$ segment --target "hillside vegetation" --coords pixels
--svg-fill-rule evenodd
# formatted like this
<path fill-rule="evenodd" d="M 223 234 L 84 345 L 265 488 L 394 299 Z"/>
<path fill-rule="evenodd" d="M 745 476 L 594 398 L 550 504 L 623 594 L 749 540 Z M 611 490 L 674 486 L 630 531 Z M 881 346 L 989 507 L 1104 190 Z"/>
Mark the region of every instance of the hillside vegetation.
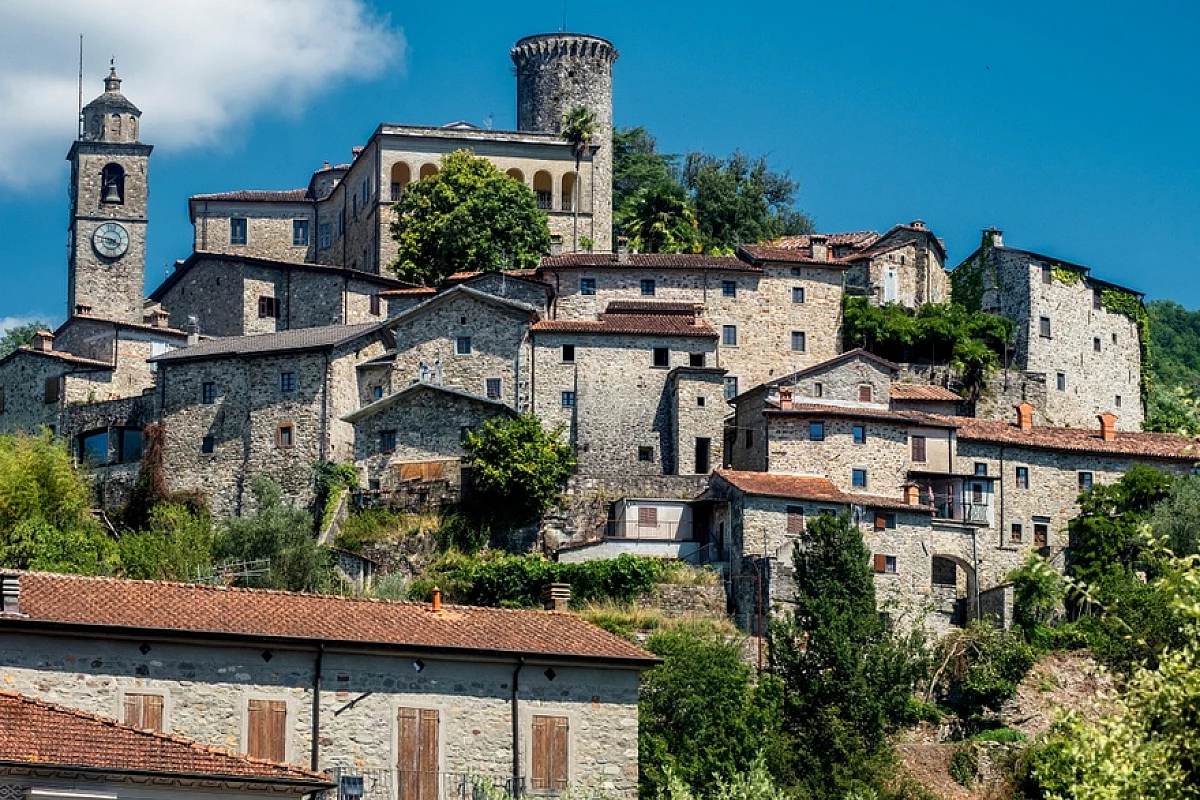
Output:
<path fill-rule="evenodd" d="M 1183 433 L 1194 436 L 1200 434 L 1200 311 L 1190 311 L 1172 300 L 1151 301 L 1147 306 L 1150 324 L 1151 392 L 1148 400 L 1146 430 Z"/>

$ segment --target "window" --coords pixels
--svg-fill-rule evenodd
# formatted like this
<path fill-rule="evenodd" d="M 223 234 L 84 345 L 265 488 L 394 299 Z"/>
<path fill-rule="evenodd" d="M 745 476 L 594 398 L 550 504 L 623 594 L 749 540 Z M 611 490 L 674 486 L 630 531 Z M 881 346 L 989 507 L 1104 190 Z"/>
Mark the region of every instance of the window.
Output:
<path fill-rule="evenodd" d="M 247 230 L 248 226 L 246 218 L 230 218 L 230 244 L 235 245 L 245 245 L 247 242 Z"/>
<path fill-rule="evenodd" d="M 802 275 L 802 270 L 798 267 L 791 267 L 790 274 L 795 277 L 798 277 Z"/>
<path fill-rule="evenodd" d="M 1093 348 L 1094 352 L 1101 352 L 1102 347 L 1101 346 L 1101 339 L 1098 337 L 1093 337 Z"/>
<path fill-rule="evenodd" d="M 0 413 L 3 413 L 5 409 L 5 399 L 4 390 L 0 388 Z"/>
<path fill-rule="evenodd" d="M 737 346 L 737 328 L 733 325 L 724 325 L 722 328 L 722 343 L 726 346 Z"/>
<path fill-rule="evenodd" d="M 1042 283 L 1049 286 L 1052 282 L 1052 271 L 1050 266 L 1045 265 L 1041 267 Z"/>
<path fill-rule="evenodd" d="M 1029 489 L 1029 467 L 1018 466 L 1015 469 L 1016 484 L 1018 489 Z"/>
<path fill-rule="evenodd" d="M 106 429 L 80 435 L 78 442 L 78 460 L 85 465 L 94 466 L 104 465 L 108 463 L 108 433 Z"/>
<path fill-rule="evenodd" d="M 637 509 L 637 526 L 640 528 L 657 528 L 659 523 L 658 512 L 658 508 L 651 506 L 639 506 Z"/>
<path fill-rule="evenodd" d="M 665 347 L 657 347 L 653 349 L 653 367 L 669 367 L 669 350 Z"/>
<path fill-rule="evenodd" d="M 864 384 L 858 386 L 858 401 L 864 403 L 869 403 L 873 401 L 873 387 L 868 384 Z"/>
<path fill-rule="evenodd" d="M 307 246 L 309 243 L 309 221 L 305 219 L 297 219 L 293 221 L 293 246 Z"/>
<path fill-rule="evenodd" d="M 280 372 L 280 377 L 279 384 L 281 393 L 291 393 L 296 391 L 297 387 L 296 373 L 290 371 Z"/>
<path fill-rule="evenodd" d="M 572 408 L 576 406 L 576 392 L 572 391 L 561 391 L 561 406 L 567 408 Z"/>
<path fill-rule="evenodd" d="M 805 332 L 799 331 L 791 331 L 791 349 L 795 352 L 806 352 L 806 336 Z"/>
<path fill-rule="evenodd" d="M 569 779 L 569 722 L 567 717 L 534 715 L 532 719 L 531 786 L 534 791 L 543 790 L 563 790 L 567 788 Z"/>
<path fill-rule="evenodd" d="M 259 318 L 280 318 L 280 302 L 278 298 L 265 296 L 258 297 L 258 314 Z"/>
<path fill-rule="evenodd" d="M 215 383 L 210 381 L 202 383 L 201 400 L 201 404 L 214 404 L 216 395 Z"/>
<path fill-rule="evenodd" d="M 654 455 L 653 448 L 646 446 L 639 446 L 637 452 L 637 457 L 639 462 L 649 462 L 653 461 Z"/>
<path fill-rule="evenodd" d="M 456 355 L 469 355 L 472 351 L 472 341 L 470 336 L 458 336 L 456 342 Z"/>
<path fill-rule="evenodd" d="M 103 169 L 101 175 L 102 182 L 101 203 L 108 204 L 123 204 L 125 171 L 119 164 L 109 163 Z M 116 120 L 119 126 L 120 119 L 118 116 Z"/>
<path fill-rule="evenodd" d="M 808 437 L 810 441 L 824 441 L 825 437 L 825 423 L 822 421 L 811 421 L 808 425 Z"/>
<path fill-rule="evenodd" d="M 745 434 L 745 447 L 748 449 L 752 448 L 754 443 L 754 439 L 753 435 L 754 431 L 751 429 L 746 429 Z"/>
<path fill-rule="evenodd" d="M 805 289 L 802 287 L 792 287 L 792 304 L 803 304 L 805 301 Z"/>
<path fill-rule="evenodd" d="M 485 381 L 485 395 L 488 399 L 499 400 L 501 396 L 502 384 L 500 378 L 487 378 Z"/>
<path fill-rule="evenodd" d="M 918 463 L 923 463 L 927 461 L 927 438 L 922 435 L 913 435 L 911 438 L 911 453 L 912 461 Z"/>
<path fill-rule="evenodd" d="M 339 237 L 343 236 L 345 232 L 345 210 L 341 209 L 338 214 L 337 221 L 337 232 Z"/>
<path fill-rule="evenodd" d="M 786 508 L 787 522 L 787 526 L 786 531 L 788 535 L 797 536 L 802 534 L 805 529 L 805 519 L 803 506 L 788 505 Z"/>
<path fill-rule="evenodd" d="M 248 705 L 246 754 L 252 757 L 279 763 L 287 762 L 286 746 L 287 716 L 286 701 L 250 699 Z"/>
<path fill-rule="evenodd" d="M 1056 387 L 1058 391 L 1066 391 L 1066 374 L 1062 372 L 1058 372 L 1056 375 Z"/>
<path fill-rule="evenodd" d="M 1048 524 L 1044 523 L 1034 523 L 1034 545 L 1038 548 L 1044 548 L 1048 546 Z"/>
<path fill-rule="evenodd" d="M 586 296 L 594 296 L 596 293 L 596 278 L 580 278 L 580 294 Z"/>
<path fill-rule="evenodd" d="M 378 400 L 382 398 L 383 394 L 383 386 L 374 386 L 371 391 L 371 395 L 373 400 Z"/>
<path fill-rule="evenodd" d="M 984 503 L 984 492 L 982 483 L 973 483 L 971 486 L 971 493 L 972 503 L 976 505 L 980 505 Z"/>
<path fill-rule="evenodd" d="M 823 383 L 819 382 L 815 382 L 813 385 L 813 396 L 817 398 L 823 397 Z"/>
<path fill-rule="evenodd" d="M 382 313 L 382 301 L 379 295 L 371 295 L 369 301 L 369 313 L 374 316 L 380 316 Z"/>
<path fill-rule="evenodd" d="M 703 396 L 696 396 L 696 403 L 697 407 L 701 407 L 702 408 L 706 406 L 706 398 Z"/>
<path fill-rule="evenodd" d="M 738 381 L 737 377 L 723 377 L 723 395 L 726 400 L 730 400 L 734 398 L 738 395 Z"/>
<path fill-rule="evenodd" d="M 1023 540 L 1023 526 L 1019 523 L 1014 523 L 1011 525 L 1010 536 L 1010 543 L 1015 544 L 1020 544 Z"/>
<path fill-rule="evenodd" d="M 706 356 L 705 353 L 689 353 L 689 367 L 705 367 Z"/>
<path fill-rule="evenodd" d="M 1118 342 L 1118 334 L 1114 332 L 1115 333 L 1112 333 L 1111 341 L 1112 339 L 1112 344 L 1116 345 Z"/>
<path fill-rule="evenodd" d="M 407 800 L 437 800 L 441 795 L 439 788 L 440 769 L 439 746 L 439 712 L 435 709 L 402 708 L 397 709 L 397 764 L 398 796 Z"/>
<path fill-rule="evenodd" d="M 201 452 L 205 454 L 211 454 L 215 452 L 215 437 L 210 435 L 202 438 Z"/>
<path fill-rule="evenodd" d="M 864 468 L 852 468 L 852 486 L 855 488 L 867 488 L 867 470 Z"/>
<path fill-rule="evenodd" d="M 884 573 L 893 574 L 897 573 L 897 557 L 892 555 L 878 554 L 874 554 L 874 571 L 878 573 Z"/>
<path fill-rule="evenodd" d="M 57 376 L 52 378 L 47 378 L 44 383 L 44 391 L 43 398 L 44 404 L 53 404 L 58 402 L 60 395 L 60 380 Z"/>
<path fill-rule="evenodd" d="M 1039 324 L 1040 336 L 1043 338 L 1051 338 L 1051 321 L 1049 317 L 1043 317 L 1045 316 L 1039 318 Z"/>
<path fill-rule="evenodd" d="M 737 293 L 737 286 L 736 281 L 726 280 L 722 282 L 722 297 L 736 297 Z"/>
<path fill-rule="evenodd" d="M 125 724 L 140 730 L 163 731 L 163 696 L 154 694 L 125 694 L 123 700 L 123 720 Z"/>
<path fill-rule="evenodd" d="M 988 465 L 984 462 L 974 462 L 974 475 L 982 477 L 988 475 Z"/>
<path fill-rule="evenodd" d="M 276 433 L 276 446 L 280 448 L 293 448 L 295 441 L 295 431 L 294 426 L 290 423 L 285 423 L 278 427 Z"/>
<path fill-rule="evenodd" d="M 562 361 L 565 363 L 575 363 L 575 346 L 572 344 L 564 344 L 562 347 Z"/>
<path fill-rule="evenodd" d="M 640 292 L 642 296 L 654 296 L 656 287 L 654 279 L 642 279 L 640 282 Z"/>
<path fill-rule="evenodd" d="M 384 430 L 380 432 L 380 451 L 383 453 L 391 453 L 395 451 L 397 434 L 396 430 Z"/>
<path fill-rule="evenodd" d="M 331 224 L 327 222 L 323 222 L 318 225 L 319 248 L 327 248 L 331 247 L 332 239 Z"/>
<path fill-rule="evenodd" d="M 120 428 L 117 432 L 116 442 L 117 446 L 117 463 L 134 463 L 140 461 L 143 455 L 143 435 L 141 429 L 131 428 Z"/>
<path fill-rule="evenodd" d="M 1122 395 L 1115 395 L 1115 408 L 1122 408 Z M 0 391 L 0 411 L 4 410 L 3 409 L 3 402 L 2 391 Z"/>
<path fill-rule="evenodd" d="M 710 470 L 711 438 L 697 437 L 695 440 L 695 450 L 694 469 L 695 473 L 700 475 L 707 474 Z"/>
<path fill-rule="evenodd" d="M 874 526 L 875 530 L 879 531 L 887 529 L 895 529 L 897 524 L 897 518 L 895 513 L 890 513 L 876 512 L 874 519 Z"/>
<path fill-rule="evenodd" d="M 1103 304 L 1102 293 L 1100 289 L 1092 289 L 1093 301 L 1093 310 L 1103 310 Z"/>
<path fill-rule="evenodd" d="M 857 424 L 852 427 L 853 442 L 856 444 L 866 444 L 866 434 L 865 425 L 861 424 Z"/>
<path fill-rule="evenodd" d="M 1091 490 L 1093 485 L 1093 473 L 1084 471 L 1078 472 L 1078 487 L 1081 492 L 1086 492 Z"/>

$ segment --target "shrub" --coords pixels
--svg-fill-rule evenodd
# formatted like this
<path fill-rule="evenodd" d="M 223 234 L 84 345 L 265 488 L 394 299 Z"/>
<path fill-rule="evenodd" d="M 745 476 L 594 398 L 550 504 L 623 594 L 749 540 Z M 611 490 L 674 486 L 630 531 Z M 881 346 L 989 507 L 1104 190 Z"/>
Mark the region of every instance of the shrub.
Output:
<path fill-rule="evenodd" d="M 1016 624 L 1028 633 L 1056 621 L 1063 613 L 1062 605 L 1065 594 L 1065 586 L 1061 575 L 1036 553 L 1030 552 L 1020 567 L 1009 574 L 1008 579 L 1014 585 L 1014 614 Z"/>
<path fill-rule="evenodd" d="M 1014 696 L 1018 687 L 1036 659 L 1033 650 L 1018 633 L 998 631 L 986 623 L 975 622 L 967 629 L 947 637 L 942 644 L 941 660 L 949 669 L 949 682 L 942 689 L 948 703 L 965 719 L 979 718 L 986 710 L 998 711 L 1003 703 Z"/>
<path fill-rule="evenodd" d="M 556 500 L 563 484 L 576 465 L 571 446 L 560 441 L 562 428 L 547 432 L 535 416 L 522 415 L 515 418 L 492 418 L 478 430 L 468 433 L 464 446 L 467 454 L 466 462 L 471 468 L 475 497 L 463 507 L 477 519 L 497 522 L 504 526 L 515 526 L 537 518 Z"/>
<path fill-rule="evenodd" d="M 327 462 L 319 462 L 314 466 L 315 492 L 315 507 L 318 513 L 317 520 L 317 533 L 323 532 L 332 521 L 339 501 L 345 491 L 358 486 L 359 476 L 356 468 L 352 464 Z"/>
<path fill-rule="evenodd" d="M 963 744 L 955 749 L 950 759 L 948 771 L 955 782 L 966 788 L 970 789 L 975 783 L 979 769 L 979 759 L 976 747 L 971 744 Z"/>
<path fill-rule="evenodd" d="M 195 512 L 187 506 L 163 502 L 150 511 L 149 529 L 124 533 L 118 543 L 122 572 L 128 578 L 186 581 L 195 579 L 199 573 L 207 573 L 212 567 L 215 533 L 211 518 L 206 512 Z"/>

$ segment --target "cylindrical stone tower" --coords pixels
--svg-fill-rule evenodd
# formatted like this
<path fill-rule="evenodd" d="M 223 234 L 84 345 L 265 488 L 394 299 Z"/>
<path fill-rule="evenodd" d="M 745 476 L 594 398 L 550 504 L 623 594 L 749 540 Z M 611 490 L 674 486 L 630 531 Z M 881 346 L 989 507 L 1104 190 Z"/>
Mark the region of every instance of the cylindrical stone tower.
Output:
<path fill-rule="evenodd" d="M 510 54 L 516 67 L 517 89 L 517 126 L 520 131 L 560 133 L 565 113 L 578 106 L 588 107 L 596 116 L 597 131 L 594 143 L 598 148 L 590 162 L 581 166 L 581 210 L 592 210 L 591 233 L 579 232 L 593 239 L 597 251 L 612 251 L 612 67 L 619 54 L 611 42 L 598 37 L 579 34 L 559 33 L 528 36 L 517 42 Z"/>

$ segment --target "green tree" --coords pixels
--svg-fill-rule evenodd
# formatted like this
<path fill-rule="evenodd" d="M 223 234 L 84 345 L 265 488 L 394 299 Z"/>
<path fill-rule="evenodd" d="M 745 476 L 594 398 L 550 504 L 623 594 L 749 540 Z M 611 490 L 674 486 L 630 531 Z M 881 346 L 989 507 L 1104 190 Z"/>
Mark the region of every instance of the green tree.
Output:
<path fill-rule="evenodd" d="M 1153 507 L 1167 496 L 1171 486 L 1171 477 L 1153 468 L 1145 465 L 1135 465 L 1112 485 L 1097 484 L 1079 497 L 1080 512 L 1068 525 L 1072 544 L 1070 567 L 1075 578 L 1087 584 L 1097 585 L 1106 577 L 1127 573 L 1139 555 L 1141 539 L 1138 532 L 1149 520 Z"/>
<path fill-rule="evenodd" d="M 51 326 L 43 322 L 37 321 L 32 323 L 11 327 L 0 334 L 0 360 L 20 347 L 30 343 L 34 335 L 40 330 L 52 330 Z"/>
<path fill-rule="evenodd" d="M 772 240 L 784 235 L 812 232 L 811 220 L 790 207 L 799 185 L 786 173 L 772 171 L 764 157 L 753 159 L 738 151 L 724 159 L 696 152 L 687 155 L 682 172 L 682 182 L 691 195 L 701 235 L 708 251 L 728 252 L 740 245 Z"/>
<path fill-rule="evenodd" d="M 576 464 L 571 446 L 560 441 L 562 429 L 547 432 L 534 415 L 522 415 L 514 418 L 493 418 L 477 430 L 469 432 L 464 444 L 477 496 L 472 507 L 478 517 L 501 523 L 518 524 L 537 518 L 556 500 L 564 483 Z"/>
<path fill-rule="evenodd" d="M 699 252 L 702 246 L 697 221 L 684 189 L 676 183 L 656 183 L 639 190 L 628 198 L 617 214 L 617 220 L 622 232 L 630 238 L 630 245 L 640 252 L 654 253 Z"/>
<path fill-rule="evenodd" d="M 613 208 L 615 213 L 620 216 L 628 201 L 635 193 L 657 187 L 676 187 L 683 188 L 678 179 L 678 156 L 658 153 L 656 138 L 643 127 L 619 128 L 613 132 Z"/>
<path fill-rule="evenodd" d="M 151 509 L 148 529 L 123 533 L 118 543 L 122 572 L 128 578 L 185 581 L 194 580 L 198 573 L 206 573 L 212 568 L 215 532 L 211 516 L 206 511 L 196 511 L 183 504 L 162 503 Z"/>
<path fill-rule="evenodd" d="M 561 135 L 563 139 L 570 143 L 575 164 L 572 201 L 573 215 L 573 241 L 579 242 L 578 226 L 580 187 L 580 166 L 583 155 L 587 153 L 599 130 L 599 126 L 594 112 L 583 106 L 577 106 L 570 109 L 563 117 Z"/>
<path fill-rule="evenodd" d="M 1182 556 L 1200 553 L 1200 476 L 1188 475 L 1174 479 L 1166 497 L 1155 505 L 1151 513 L 1150 524 L 1156 536 L 1164 539 L 1173 553 Z"/>
<path fill-rule="evenodd" d="M 399 246 L 398 257 L 390 267 L 403 279 L 429 286 L 440 285 L 449 274 L 461 270 L 493 270 L 536 267 L 550 246 L 547 215 L 539 209 L 532 190 L 503 173 L 489 161 L 464 150 L 451 153 L 443 158 L 440 173 L 408 186 L 395 207 L 396 217 L 390 229 Z"/>

